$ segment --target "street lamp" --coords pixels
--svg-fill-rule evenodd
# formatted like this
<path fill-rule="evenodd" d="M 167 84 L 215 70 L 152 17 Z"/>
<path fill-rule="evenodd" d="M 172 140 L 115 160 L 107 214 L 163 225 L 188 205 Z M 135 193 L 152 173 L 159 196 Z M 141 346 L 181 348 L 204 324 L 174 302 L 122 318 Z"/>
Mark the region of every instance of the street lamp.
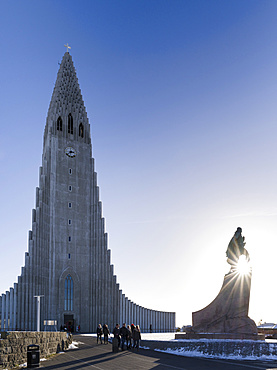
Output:
<path fill-rule="evenodd" d="M 43 295 L 38 295 L 33 297 L 37 298 L 37 332 L 40 332 L 40 298 L 45 296 Z"/>

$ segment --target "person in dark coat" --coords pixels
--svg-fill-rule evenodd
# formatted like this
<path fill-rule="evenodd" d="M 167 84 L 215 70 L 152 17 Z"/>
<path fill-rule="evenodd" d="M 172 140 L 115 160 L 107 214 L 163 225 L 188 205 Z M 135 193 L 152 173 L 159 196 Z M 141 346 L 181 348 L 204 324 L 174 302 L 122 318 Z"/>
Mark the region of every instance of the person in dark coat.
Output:
<path fill-rule="evenodd" d="M 104 344 L 108 344 L 108 336 L 110 333 L 109 329 L 107 324 L 104 324 L 103 327 L 104 340 Z"/>
<path fill-rule="evenodd" d="M 132 322 L 131 326 L 132 340 L 133 338 L 133 334 L 135 327 L 135 326 Z M 134 339 L 133 342 L 132 348 L 134 348 Z"/>
<path fill-rule="evenodd" d="M 132 333 L 130 325 L 128 325 L 127 328 L 128 332 L 126 340 L 127 340 L 127 349 L 130 349 L 132 346 Z"/>
<path fill-rule="evenodd" d="M 123 323 L 122 327 L 120 328 L 121 344 L 121 348 L 123 352 L 124 349 L 124 344 L 126 340 L 128 335 L 128 331 L 125 323 Z"/>
<path fill-rule="evenodd" d="M 114 327 L 113 331 L 114 339 L 115 337 L 118 341 L 118 348 L 120 345 L 120 331 L 119 324 L 116 324 L 115 329 Z"/>
<path fill-rule="evenodd" d="M 141 334 L 139 326 L 140 325 L 136 325 L 136 328 L 135 328 L 133 333 L 134 347 L 137 348 L 137 352 L 139 348 L 139 342 L 141 339 Z"/>
<path fill-rule="evenodd" d="M 99 324 L 97 328 L 97 343 L 98 345 L 98 340 L 100 340 L 101 345 L 102 343 L 102 336 L 103 332 L 101 324 Z"/>

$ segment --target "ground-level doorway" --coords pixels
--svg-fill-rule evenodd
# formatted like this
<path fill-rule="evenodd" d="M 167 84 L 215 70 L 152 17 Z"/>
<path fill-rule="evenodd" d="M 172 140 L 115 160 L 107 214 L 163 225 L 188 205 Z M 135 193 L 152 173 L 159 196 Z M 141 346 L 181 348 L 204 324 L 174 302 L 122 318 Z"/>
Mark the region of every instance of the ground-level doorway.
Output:
<path fill-rule="evenodd" d="M 74 324 L 75 326 L 74 319 L 74 315 L 69 315 L 65 314 L 64 317 L 64 325 L 67 331 L 68 332 L 72 332 L 70 333 L 74 332 Z"/>

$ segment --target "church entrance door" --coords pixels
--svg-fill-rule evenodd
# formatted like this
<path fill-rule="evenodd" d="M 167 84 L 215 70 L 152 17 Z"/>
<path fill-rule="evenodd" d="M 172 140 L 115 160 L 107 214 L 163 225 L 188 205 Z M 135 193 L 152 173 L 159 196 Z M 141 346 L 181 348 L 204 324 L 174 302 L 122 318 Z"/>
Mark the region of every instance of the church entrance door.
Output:
<path fill-rule="evenodd" d="M 67 329 L 67 331 L 72 333 L 73 331 L 74 333 L 74 315 L 66 315 L 65 313 L 64 318 L 64 324 Z"/>

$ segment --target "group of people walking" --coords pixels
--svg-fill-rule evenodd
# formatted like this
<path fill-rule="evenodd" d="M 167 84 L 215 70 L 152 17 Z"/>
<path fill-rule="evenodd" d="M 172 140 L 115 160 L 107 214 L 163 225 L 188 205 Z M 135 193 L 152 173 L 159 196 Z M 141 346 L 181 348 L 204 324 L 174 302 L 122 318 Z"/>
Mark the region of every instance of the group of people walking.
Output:
<path fill-rule="evenodd" d="M 114 337 L 118 342 L 118 348 L 121 348 L 123 350 L 126 348 L 128 349 L 135 348 L 138 350 L 139 346 L 139 343 L 141 339 L 141 333 L 139 325 L 130 324 L 132 326 L 123 323 L 122 327 L 117 323 L 112 333 Z M 108 337 L 110 333 L 109 329 L 107 324 L 103 324 L 103 328 L 100 323 L 97 328 L 97 344 L 99 341 L 102 345 L 102 335 L 104 335 L 104 344 L 108 344 Z M 126 343 L 126 347 L 125 346 Z"/>
<path fill-rule="evenodd" d="M 102 335 L 104 335 L 104 344 L 108 344 L 108 337 L 110 333 L 109 329 L 107 324 L 105 324 L 104 323 L 103 328 L 100 323 L 97 328 L 97 344 L 99 340 L 102 345 Z"/>
<path fill-rule="evenodd" d="M 126 344 L 126 348 L 128 349 L 135 348 L 138 350 L 139 346 L 139 342 L 141 339 L 141 333 L 139 325 L 134 326 L 136 325 L 132 324 L 127 326 L 124 322 L 121 328 L 120 327 L 117 323 L 113 331 L 114 337 L 118 342 L 118 347 L 122 349 L 123 351 L 125 348 L 125 342 Z"/>

